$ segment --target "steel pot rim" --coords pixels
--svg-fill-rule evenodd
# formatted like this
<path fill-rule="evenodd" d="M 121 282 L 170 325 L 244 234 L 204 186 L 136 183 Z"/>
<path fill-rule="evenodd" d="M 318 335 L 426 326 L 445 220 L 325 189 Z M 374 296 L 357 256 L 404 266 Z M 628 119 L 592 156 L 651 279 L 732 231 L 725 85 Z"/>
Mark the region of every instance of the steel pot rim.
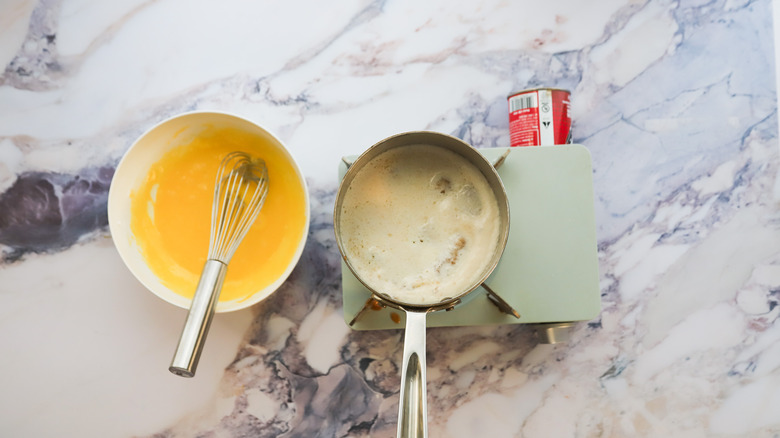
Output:
<path fill-rule="evenodd" d="M 477 149 L 457 137 L 433 131 L 409 131 L 390 136 L 374 144 L 358 156 L 349 166 L 339 185 L 334 204 L 333 222 L 337 245 L 343 260 L 350 271 L 355 277 L 374 297 L 388 306 L 407 311 L 430 312 L 454 307 L 475 290 L 487 279 L 496 267 L 506 247 L 509 231 L 509 203 L 505 188 L 495 168 Z M 377 156 L 396 147 L 416 144 L 425 144 L 444 147 L 462 156 L 479 170 L 489 182 L 498 203 L 500 223 L 499 236 L 496 248 L 491 257 L 490 263 L 486 265 L 483 274 L 465 290 L 455 296 L 430 304 L 409 303 L 395 299 L 384 292 L 376 290 L 365 282 L 349 260 L 342 242 L 340 230 L 341 207 L 344 196 L 354 177 L 364 166 Z"/>

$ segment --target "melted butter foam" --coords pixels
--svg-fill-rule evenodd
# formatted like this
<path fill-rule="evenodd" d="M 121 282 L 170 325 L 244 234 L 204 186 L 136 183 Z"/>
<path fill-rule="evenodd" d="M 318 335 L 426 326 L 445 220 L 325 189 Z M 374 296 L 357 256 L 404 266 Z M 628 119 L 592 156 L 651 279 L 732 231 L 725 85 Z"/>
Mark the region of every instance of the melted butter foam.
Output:
<path fill-rule="evenodd" d="M 392 149 L 377 156 L 357 173 L 344 196 L 341 208 L 340 229 L 344 250 L 358 276 L 373 289 L 407 304 L 428 305 L 462 294 L 482 276 L 497 246 L 500 226 L 498 203 L 485 177 L 462 156 L 443 148 L 427 145 L 412 145 Z"/>

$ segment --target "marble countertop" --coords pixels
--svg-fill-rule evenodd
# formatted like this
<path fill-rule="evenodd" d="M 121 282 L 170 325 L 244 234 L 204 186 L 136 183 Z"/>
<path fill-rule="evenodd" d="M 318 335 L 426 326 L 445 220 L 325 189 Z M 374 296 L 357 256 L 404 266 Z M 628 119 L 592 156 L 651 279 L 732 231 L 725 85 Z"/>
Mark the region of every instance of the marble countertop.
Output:
<path fill-rule="evenodd" d="M 395 437 L 402 343 L 401 330 L 353 331 L 343 322 L 340 261 L 331 226 L 338 160 L 393 134 L 411 130 L 432 130 L 454 135 L 479 148 L 509 146 L 506 95 L 526 87 L 549 86 L 572 90 L 573 139 L 592 154 L 602 310 L 598 318 L 577 325 L 568 344 L 541 344 L 525 325 L 435 328 L 428 331 L 428 418 L 431 437 L 777 437 L 780 433 L 780 194 L 773 10 L 770 0 L 546 2 L 466 1 L 186 1 L 7 0 L 0 4 L 0 263 L 0 435 L 10 437 L 80 436 L 85 437 Z M 217 315 L 196 378 L 182 380 L 166 370 L 186 312 L 156 298 L 137 282 L 121 262 L 107 229 L 106 199 L 114 167 L 136 137 L 163 118 L 191 110 L 223 110 L 254 120 L 277 134 L 300 163 L 310 186 L 312 219 L 308 244 L 296 270 L 277 294 L 248 310 Z"/>

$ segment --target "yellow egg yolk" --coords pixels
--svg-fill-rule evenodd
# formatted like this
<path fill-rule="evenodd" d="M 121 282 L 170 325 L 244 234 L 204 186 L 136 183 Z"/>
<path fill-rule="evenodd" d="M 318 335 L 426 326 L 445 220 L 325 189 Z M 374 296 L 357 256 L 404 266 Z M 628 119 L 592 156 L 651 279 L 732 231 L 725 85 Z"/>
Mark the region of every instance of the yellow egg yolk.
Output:
<path fill-rule="evenodd" d="M 145 179 L 131 195 L 131 228 L 137 244 L 151 270 L 166 287 L 188 299 L 193 297 L 204 264 L 208 257 L 212 205 L 216 173 L 223 157 L 233 151 L 243 151 L 264 160 L 268 168 L 269 190 L 263 206 L 256 220 L 242 241 L 229 263 L 219 302 L 242 301 L 273 283 L 282 276 L 297 253 L 306 224 L 306 207 L 305 190 L 294 168 L 284 153 L 262 139 L 237 130 L 220 130 L 199 136 L 190 143 L 179 146 L 166 153 L 152 168 Z"/>

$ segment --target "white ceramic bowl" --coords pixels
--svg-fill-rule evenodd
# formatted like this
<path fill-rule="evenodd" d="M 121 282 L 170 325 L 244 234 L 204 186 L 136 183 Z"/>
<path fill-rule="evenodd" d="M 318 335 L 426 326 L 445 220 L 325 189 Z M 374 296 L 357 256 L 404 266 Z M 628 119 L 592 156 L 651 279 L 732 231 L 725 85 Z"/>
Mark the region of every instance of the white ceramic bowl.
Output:
<path fill-rule="evenodd" d="M 310 207 L 308 201 L 308 191 L 305 179 L 290 153 L 278 139 L 265 129 L 241 117 L 221 112 L 191 112 L 172 117 L 154 126 L 133 143 L 125 154 L 117 167 L 110 187 L 108 199 L 108 215 L 110 231 L 115 245 L 123 261 L 132 273 L 143 285 L 157 296 L 170 303 L 183 308 L 189 308 L 191 300 L 176 293 L 164 285 L 147 264 L 131 230 L 131 202 L 130 194 L 142 183 L 153 164 L 171 149 L 190 142 L 200 134 L 215 129 L 235 129 L 264 140 L 280 150 L 293 167 L 304 190 L 305 214 L 304 229 L 295 253 L 284 272 L 269 286 L 237 301 L 219 301 L 215 312 L 227 312 L 242 309 L 257 303 L 271 295 L 287 278 L 299 260 L 307 239 L 310 216 Z"/>

